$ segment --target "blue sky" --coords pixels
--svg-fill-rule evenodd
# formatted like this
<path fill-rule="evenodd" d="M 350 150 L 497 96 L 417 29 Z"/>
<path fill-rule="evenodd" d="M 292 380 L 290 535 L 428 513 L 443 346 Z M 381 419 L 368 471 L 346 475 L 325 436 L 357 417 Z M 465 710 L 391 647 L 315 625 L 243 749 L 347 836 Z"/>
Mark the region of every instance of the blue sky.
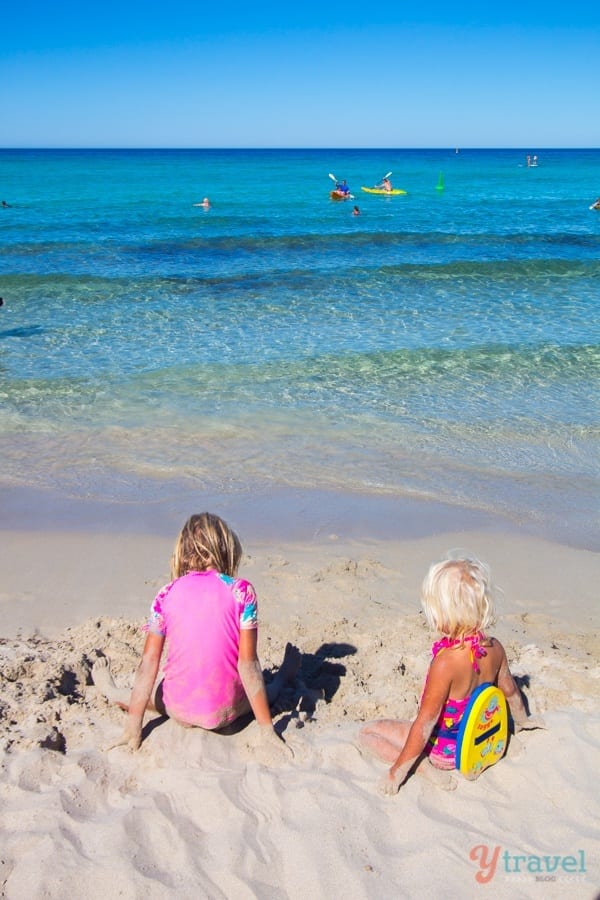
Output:
<path fill-rule="evenodd" d="M 202 10 L 202 1 L 157 2 L 47 3 L 16 0 L 3 9 L 0 66 L 0 147 L 600 147 L 600 4 L 504 3 L 413 3 L 408 11 L 400 3 L 304 2 L 297 4 L 209 2 L 210 11 Z"/>

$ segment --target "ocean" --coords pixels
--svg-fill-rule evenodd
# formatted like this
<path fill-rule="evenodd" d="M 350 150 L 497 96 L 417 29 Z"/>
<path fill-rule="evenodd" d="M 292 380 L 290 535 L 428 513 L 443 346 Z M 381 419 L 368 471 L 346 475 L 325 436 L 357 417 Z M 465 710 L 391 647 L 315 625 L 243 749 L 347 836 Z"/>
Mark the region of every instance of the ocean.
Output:
<path fill-rule="evenodd" d="M 110 505 L 123 518 L 140 514 L 167 524 L 207 507 L 217 512 L 246 509 L 246 526 L 267 529 L 271 515 L 278 531 L 349 532 L 401 528 L 401 519 L 425 502 L 447 521 L 481 517 L 597 550 L 599 541 L 600 212 L 588 208 L 600 193 L 600 150 L 450 150 L 0 150 L 0 257 L 0 494 L 4 500 L 0 524 L 11 527 L 26 492 L 38 498 Z M 388 173 L 403 196 L 384 197 L 362 193 Z M 345 202 L 331 201 L 332 176 L 346 179 L 355 198 Z M 527 168 L 526 156 L 536 153 L 539 165 Z M 30 503 L 28 526 L 34 526 L 36 503 Z M 211 209 L 194 206 L 208 195 Z"/>

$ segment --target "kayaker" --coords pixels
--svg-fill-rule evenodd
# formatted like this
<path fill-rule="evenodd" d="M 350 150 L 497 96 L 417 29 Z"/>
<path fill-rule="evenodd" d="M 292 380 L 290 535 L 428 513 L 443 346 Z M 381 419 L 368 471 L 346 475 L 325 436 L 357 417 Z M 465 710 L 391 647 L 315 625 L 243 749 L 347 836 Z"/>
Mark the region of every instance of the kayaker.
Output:
<path fill-rule="evenodd" d="M 341 182 L 336 182 L 336 190 L 341 194 L 346 195 L 350 193 L 350 191 L 345 179 Z"/>
<path fill-rule="evenodd" d="M 381 183 L 376 187 L 387 192 L 391 192 L 393 188 L 392 189 L 392 184 L 389 177 L 383 178 Z"/>

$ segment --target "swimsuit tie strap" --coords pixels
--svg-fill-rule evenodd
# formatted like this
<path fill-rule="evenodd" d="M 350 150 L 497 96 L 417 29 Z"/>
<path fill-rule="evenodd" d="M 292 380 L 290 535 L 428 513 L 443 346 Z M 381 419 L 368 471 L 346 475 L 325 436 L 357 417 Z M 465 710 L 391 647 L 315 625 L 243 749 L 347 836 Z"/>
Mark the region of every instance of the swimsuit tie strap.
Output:
<path fill-rule="evenodd" d="M 462 639 L 458 638 L 453 640 L 445 636 L 432 644 L 432 653 L 433 657 L 437 656 L 443 650 L 461 645 L 467 642 L 470 644 L 470 657 L 472 666 L 475 672 L 479 673 L 480 669 L 477 661 L 488 654 L 486 650 L 481 644 L 481 641 L 485 639 L 484 635 L 481 631 L 475 634 L 466 636 Z"/>
<path fill-rule="evenodd" d="M 485 636 L 481 633 L 474 634 L 464 639 L 470 642 L 471 648 L 470 653 L 472 666 L 475 672 L 479 674 L 480 668 L 477 661 L 487 655 L 486 649 L 482 646 L 480 642 Z"/>

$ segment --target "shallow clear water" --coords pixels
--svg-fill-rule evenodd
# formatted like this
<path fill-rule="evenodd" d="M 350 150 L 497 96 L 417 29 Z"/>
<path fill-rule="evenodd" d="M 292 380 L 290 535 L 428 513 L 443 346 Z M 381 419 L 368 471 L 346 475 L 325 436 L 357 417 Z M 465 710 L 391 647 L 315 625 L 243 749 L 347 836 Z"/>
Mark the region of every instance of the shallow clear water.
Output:
<path fill-rule="evenodd" d="M 600 191 L 600 151 L 543 151 L 537 169 L 526 168 L 522 151 L 5 151 L 0 152 L 1 192 L 12 207 L 0 210 L 0 419 L 1 484 L 49 487 L 75 496 L 155 499 L 172 490 L 233 494 L 281 488 L 431 498 L 473 509 L 490 510 L 594 543 L 599 499 L 598 383 L 599 373 L 600 213 L 588 208 Z M 407 196 L 381 197 L 360 193 L 391 168 L 394 186 L 408 190 Z M 330 172 L 347 179 L 356 199 L 342 203 L 329 200 Z M 209 212 L 192 205 L 207 194 L 213 203 Z M 442 171 L 445 190 L 435 190 Z"/>

